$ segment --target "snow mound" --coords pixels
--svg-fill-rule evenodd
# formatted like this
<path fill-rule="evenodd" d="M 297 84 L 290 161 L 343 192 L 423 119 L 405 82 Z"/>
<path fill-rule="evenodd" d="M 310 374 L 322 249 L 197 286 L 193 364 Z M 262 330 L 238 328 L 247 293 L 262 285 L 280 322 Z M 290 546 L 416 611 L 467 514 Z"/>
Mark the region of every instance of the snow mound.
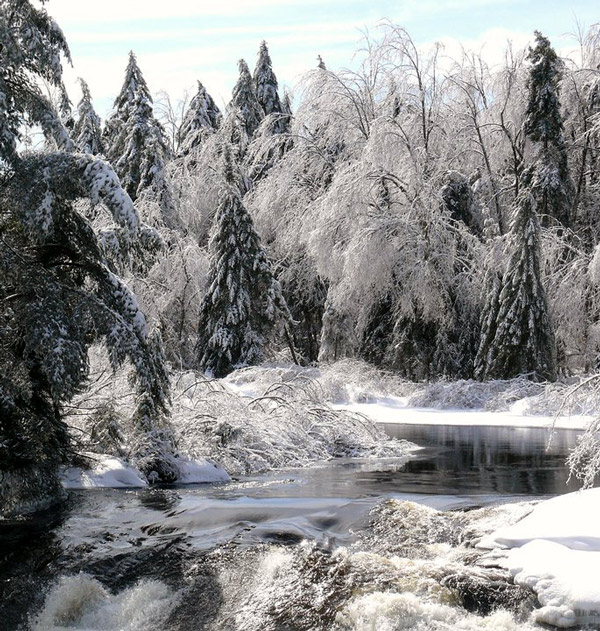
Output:
<path fill-rule="evenodd" d="M 555 542 L 571 549 L 577 550 L 600 551 L 600 488 L 597 488 L 558 496 L 538 504 L 530 514 L 513 525 L 499 529 L 481 541 L 480 547 L 492 547 L 515 548 L 537 539 Z"/>
<path fill-rule="evenodd" d="M 575 550 L 549 540 L 539 539 L 531 541 L 520 548 L 513 550 L 502 564 L 513 576 L 516 584 L 528 587 L 535 592 L 542 607 L 533 612 L 533 619 L 538 622 L 565 628 L 579 625 L 596 624 L 600 622 L 600 551 Z"/>
<path fill-rule="evenodd" d="M 480 540 L 479 547 L 491 547 L 510 548 L 499 561 L 499 565 L 509 570 L 516 584 L 527 587 L 535 592 L 542 607 L 533 612 L 533 617 L 536 622 L 551 624 L 563 628 L 575 626 L 600 623 L 600 513 L 600 487 L 556 497 L 538 504 L 530 514 L 511 526 L 501 528 Z"/>
<path fill-rule="evenodd" d="M 107 455 L 89 454 L 96 462 L 92 469 L 84 469 L 76 467 L 65 468 L 61 473 L 61 481 L 64 488 L 71 489 L 112 488 L 136 488 L 148 486 L 148 482 L 140 472 L 121 458 Z M 229 481 L 230 477 L 225 470 L 205 459 L 197 460 L 180 459 L 177 464 L 181 474 L 177 482 L 184 484 L 224 482 Z"/>
<path fill-rule="evenodd" d="M 227 472 L 222 468 L 215 464 L 206 460 L 181 460 L 179 463 L 180 476 L 177 482 L 183 484 L 204 483 L 227 482 L 231 479 Z"/>
<path fill-rule="evenodd" d="M 94 454 L 93 458 L 97 461 L 92 468 L 87 470 L 76 467 L 70 467 L 63 470 L 60 477 L 63 487 L 70 489 L 99 488 L 111 488 L 144 487 L 149 484 L 134 467 L 128 464 L 121 458 Z"/>

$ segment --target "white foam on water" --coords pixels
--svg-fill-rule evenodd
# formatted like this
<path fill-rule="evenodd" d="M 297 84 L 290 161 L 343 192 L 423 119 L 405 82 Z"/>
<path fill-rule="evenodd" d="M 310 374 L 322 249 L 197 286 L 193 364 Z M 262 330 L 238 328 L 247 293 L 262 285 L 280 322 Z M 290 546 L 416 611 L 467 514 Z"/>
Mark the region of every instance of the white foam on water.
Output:
<path fill-rule="evenodd" d="M 158 631 L 163 629 L 163 624 L 176 599 L 171 590 L 161 582 L 152 580 L 142 581 L 114 596 L 95 579 L 85 574 L 61 577 L 55 586 L 49 591 L 43 609 L 31 622 L 31 631 Z"/>
<path fill-rule="evenodd" d="M 483 617 L 465 613 L 446 604 L 428 602 L 412 593 L 375 592 L 356 597 L 350 601 L 338 615 L 336 621 L 337 629 L 346 631 L 512 631 L 533 631 L 534 627 L 516 620 L 511 614 L 505 611 L 498 611 L 488 616 Z"/>

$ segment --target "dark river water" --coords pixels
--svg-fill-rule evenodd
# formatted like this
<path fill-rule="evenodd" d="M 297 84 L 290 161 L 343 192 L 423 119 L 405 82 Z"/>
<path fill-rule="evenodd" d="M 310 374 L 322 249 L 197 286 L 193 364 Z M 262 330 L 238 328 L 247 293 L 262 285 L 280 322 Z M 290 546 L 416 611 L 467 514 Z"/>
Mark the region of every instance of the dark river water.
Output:
<path fill-rule="evenodd" d="M 220 485 L 194 485 L 159 489 L 74 491 L 65 506 L 32 524 L 0 524 L 0 631 L 27 627 L 28 616 L 42 606 L 45 591 L 57 577 L 85 571 L 114 592 L 144 577 L 165 579 L 158 566 L 170 567 L 173 559 L 189 555 L 191 549 L 206 555 L 223 545 L 238 550 L 258 545 L 294 545 L 307 540 L 328 549 L 352 543 L 355 535 L 367 522 L 370 510 L 384 498 L 405 499 L 442 510 L 488 505 L 513 499 L 532 499 L 576 490 L 578 484 L 568 481 L 565 459 L 578 434 L 570 430 L 556 430 L 551 438 L 547 430 L 526 428 L 387 425 L 384 429 L 391 435 L 414 442 L 422 448 L 403 459 L 375 460 L 340 460 L 304 469 L 277 471 L 262 475 L 245 477 Z M 170 545 L 178 552 L 163 557 Z M 76 624 L 63 628 L 76 629 L 85 628 Z"/>

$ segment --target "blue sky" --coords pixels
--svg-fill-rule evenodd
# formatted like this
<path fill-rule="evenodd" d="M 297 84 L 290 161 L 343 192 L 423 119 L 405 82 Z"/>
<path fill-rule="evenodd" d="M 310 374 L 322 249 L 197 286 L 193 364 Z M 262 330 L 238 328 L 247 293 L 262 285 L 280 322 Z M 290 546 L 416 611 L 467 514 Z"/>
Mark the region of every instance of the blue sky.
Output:
<path fill-rule="evenodd" d="M 219 0 L 104 0 L 94 3 L 83 0 L 50 0 L 45 6 L 65 32 L 72 53 L 74 68 L 65 72 L 73 103 L 81 98 L 74 79 L 81 75 L 90 85 L 97 110 L 104 117 L 121 85 L 129 49 L 133 49 L 152 92 L 167 91 L 175 101 L 187 91 L 194 91 L 196 78 L 201 80 L 220 106 L 225 106 L 237 77 L 237 60 L 242 56 L 253 69 L 260 40 L 265 39 L 268 43 L 275 71 L 281 84 L 293 87 L 303 72 L 315 67 L 319 53 L 331 69 L 349 66 L 365 29 L 376 36 L 379 21 L 387 18 L 406 28 L 417 43 L 424 46 L 440 40 L 450 55 L 458 50 L 458 42 L 473 50 L 481 50 L 491 63 L 501 60 L 506 40 L 510 39 L 518 46 L 525 46 L 535 28 L 550 37 L 557 48 L 565 50 L 574 43 L 567 35 L 575 31 L 577 19 L 584 27 L 600 21 L 599 0 Z"/>

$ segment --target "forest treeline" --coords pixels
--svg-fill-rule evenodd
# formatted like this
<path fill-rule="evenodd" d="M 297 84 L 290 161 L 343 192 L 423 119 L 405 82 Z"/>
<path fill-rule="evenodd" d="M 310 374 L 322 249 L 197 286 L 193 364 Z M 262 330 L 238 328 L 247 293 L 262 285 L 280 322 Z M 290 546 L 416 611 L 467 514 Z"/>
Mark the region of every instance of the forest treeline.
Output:
<path fill-rule="evenodd" d="M 529 51 L 507 50 L 504 65 L 492 68 L 471 52 L 450 63 L 439 45 L 423 52 L 397 24 L 382 25 L 379 39 L 366 41 L 354 70 L 330 71 L 321 59 L 293 95 L 281 93 L 266 43 L 261 44 L 253 73 L 242 59 L 230 103 L 223 113 L 200 81 L 192 98 L 176 104 L 167 98 L 155 105 L 134 53 L 130 54 L 123 84 L 104 125 L 94 110 L 89 86 L 81 79 L 82 98 L 74 109 L 62 81 L 61 58 L 70 60 L 64 35 L 45 11 L 24 0 L 7 0 L 0 5 L 0 192 L 0 460 L 5 477 L 0 492 L 29 498 L 31 487 L 57 490 L 56 465 L 69 459 L 71 445 L 63 407 L 87 385 L 90 347 L 103 343 L 113 370 L 128 362 L 134 369 L 137 396 L 130 456 L 151 481 L 177 479 L 176 446 L 168 423 L 169 367 L 200 370 L 220 378 L 238 367 L 281 356 L 304 365 L 354 356 L 413 380 L 472 378 L 484 380 L 526 375 L 535 380 L 554 380 L 559 373 L 595 369 L 600 342 L 600 255 L 596 255 L 600 184 L 600 30 L 594 27 L 580 40 L 580 62 L 559 59 L 549 40 L 538 32 Z M 44 130 L 45 147 L 32 151 L 25 132 L 33 126 Z M 43 94 L 41 81 L 53 89 L 53 100 Z"/>

